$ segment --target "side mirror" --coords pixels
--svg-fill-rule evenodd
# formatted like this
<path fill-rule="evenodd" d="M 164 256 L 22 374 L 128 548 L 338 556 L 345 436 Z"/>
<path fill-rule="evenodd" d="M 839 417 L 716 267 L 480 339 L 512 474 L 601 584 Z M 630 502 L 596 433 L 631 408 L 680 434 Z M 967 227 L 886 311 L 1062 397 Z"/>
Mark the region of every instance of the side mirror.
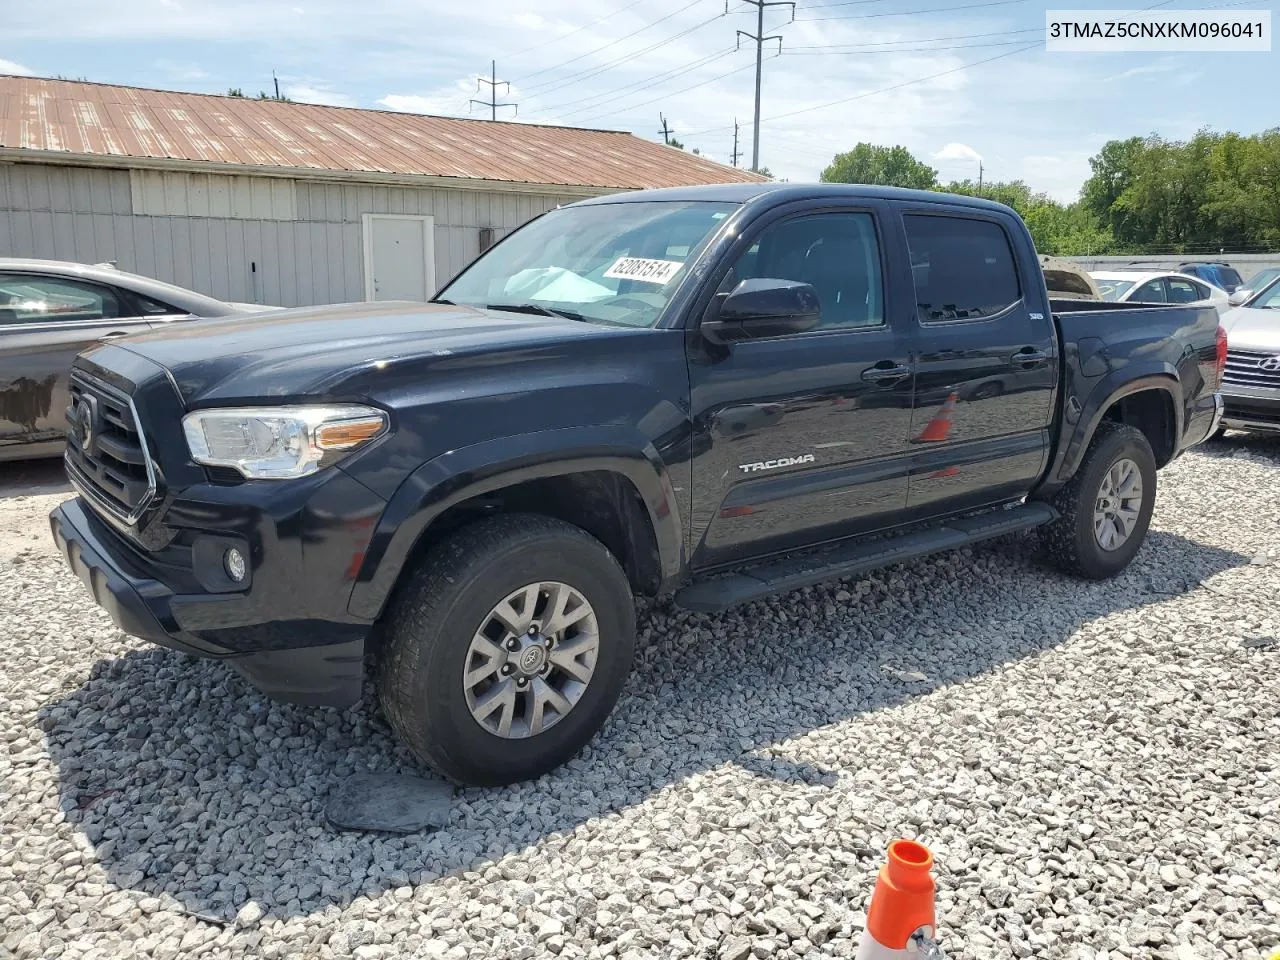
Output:
<path fill-rule="evenodd" d="M 1235 292 L 1231 293 L 1228 298 L 1228 305 L 1233 306 L 1238 306 L 1248 299 L 1252 291 L 1242 288 L 1238 288 Z"/>
<path fill-rule="evenodd" d="M 821 313 L 818 295 L 811 284 L 771 278 L 753 278 L 744 280 L 726 296 L 712 318 L 702 320 L 700 330 L 712 342 L 723 344 L 756 337 L 769 337 L 804 332 L 813 328 L 819 321 Z"/>

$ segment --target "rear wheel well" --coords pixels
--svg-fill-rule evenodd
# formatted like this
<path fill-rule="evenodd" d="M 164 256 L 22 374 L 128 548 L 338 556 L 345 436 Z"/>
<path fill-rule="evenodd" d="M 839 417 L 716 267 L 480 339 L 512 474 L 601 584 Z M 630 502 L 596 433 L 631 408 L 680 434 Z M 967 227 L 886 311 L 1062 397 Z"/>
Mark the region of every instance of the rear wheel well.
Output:
<path fill-rule="evenodd" d="M 629 479 L 616 472 L 603 470 L 576 473 L 530 480 L 481 495 L 454 505 L 434 520 L 423 532 L 405 566 L 406 571 L 417 562 L 422 552 L 451 532 L 480 518 L 505 513 L 541 514 L 573 524 L 602 542 L 620 563 L 635 593 L 652 596 L 657 593 L 661 580 L 661 566 L 656 536 L 639 492 Z"/>
<path fill-rule="evenodd" d="M 1165 389 L 1151 388 L 1124 396 L 1111 405 L 1104 414 L 1103 419 L 1129 425 L 1141 431 L 1146 437 L 1152 449 L 1158 467 L 1163 467 L 1171 461 L 1176 445 L 1177 421 L 1173 397 Z"/>

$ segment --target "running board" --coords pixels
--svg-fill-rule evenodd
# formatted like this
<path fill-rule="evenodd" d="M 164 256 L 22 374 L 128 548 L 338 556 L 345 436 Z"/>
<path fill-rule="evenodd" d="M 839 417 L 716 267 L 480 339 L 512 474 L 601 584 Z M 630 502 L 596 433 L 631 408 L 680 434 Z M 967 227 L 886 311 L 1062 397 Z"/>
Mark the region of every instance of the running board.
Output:
<path fill-rule="evenodd" d="M 695 582 L 678 591 L 673 598 L 677 605 L 690 611 L 719 612 L 736 605 L 829 580 L 862 574 L 923 556 L 967 546 L 984 540 L 1033 528 L 1053 521 L 1059 515 L 1054 508 L 1042 502 L 1029 502 L 1018 506 L 951 520 L 937 527 L 882 540 L 855 542 L 805 554 L 795 554 L 740 571 Z"/>

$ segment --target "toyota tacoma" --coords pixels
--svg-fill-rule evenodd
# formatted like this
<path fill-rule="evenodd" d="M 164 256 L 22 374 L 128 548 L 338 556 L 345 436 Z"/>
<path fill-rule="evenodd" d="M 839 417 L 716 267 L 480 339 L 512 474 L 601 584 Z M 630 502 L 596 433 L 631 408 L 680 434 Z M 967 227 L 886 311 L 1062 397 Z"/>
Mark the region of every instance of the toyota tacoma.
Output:
<path fill-rule="evenodd" d="M 51 513 L 52 532 L 69 565 L 124 632 L 195 655 L 222 659 L 273 698 L 336 707 L 359 702 L 367 667 L 390 726 L 420 760 L 458 783 L 501 784 L 540 776 L 575 755 L 601 727 L 618 699 L 633 658 L 639 596 L 706 612 L 1018 531 L 1036 530 L 1047 562 L 1086 578 L 1109 578 L 1129 565 L 1148 531 L 1159 469 L 1218 429 L 1226 342 L 1214 307 L 1051 301 L 1029 231 L 1011 208 L 982 199 L 870 186 L 754 184 L 640 191 L 574 202 L 534 219 L 485 252 L 427 302 L 330 305 L 172 328 L 91 347 L 74 360 L 65 467 L 77 494 Z"/>

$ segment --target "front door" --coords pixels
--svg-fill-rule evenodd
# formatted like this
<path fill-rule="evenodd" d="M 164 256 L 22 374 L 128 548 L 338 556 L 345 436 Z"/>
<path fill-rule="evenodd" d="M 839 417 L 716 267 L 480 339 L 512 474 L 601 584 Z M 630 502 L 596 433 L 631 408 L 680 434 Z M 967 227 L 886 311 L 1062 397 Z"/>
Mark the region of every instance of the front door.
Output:
<path fill-rule="evenodd" d="M 1028 245 L 1027 257 L 1015 258 L 1009 230 L 998 216 L 985 216 L 970 209 L 953 213 L 905 212 L 902 219 L 913 275 L 919 328 L 914 409 L 910 431 L 913 449 L 908 498 L 913 517 L 923 518 L 1018 498 L 1030 490 L 1046 463 L 1050 447 L 1058 364 L 1057 333 L 1038 291 L 1044 280 L 1018 269 L 1020 262 L 1038 270 Z"/>
<path fill-rule="evenodd" d="M 435 293 L 434 263 L 433 218 L 428 216 L 386 215 L 366 214 L 364 218 L 365 240 L 366 300 L 426 301 Z"/>
<path fill-rule="evenodd" d="M 715 279 L 718 299 L 746 278 L 771 278 L 812 283 L 819 297 L 822 320 L 810 331 L 718 346 L 691 336 L 690 370 L 693 431 L 691 562 L 695 568 L 713 567 L 807 543 L 819 536 L 842 536 L 888 524 L 905 509 L 912 385 L 909 328 L 904 330 L 885 291 L 903 284 L 886 282 L 882 204 L 870 203 L 856 207 L 784 209 L 748 231 L 730 250 Z"/>
<path fill-rule="evenodd" d="M 67 381 L 74 356 L 100 338 L 144 332 L 152 327 L 127 296 L 108 286 L 48 275 L 0 272 L 0 459 L 53 452 L 65 439 L 66 428 L 65 411 L 70 401 Z"/>

